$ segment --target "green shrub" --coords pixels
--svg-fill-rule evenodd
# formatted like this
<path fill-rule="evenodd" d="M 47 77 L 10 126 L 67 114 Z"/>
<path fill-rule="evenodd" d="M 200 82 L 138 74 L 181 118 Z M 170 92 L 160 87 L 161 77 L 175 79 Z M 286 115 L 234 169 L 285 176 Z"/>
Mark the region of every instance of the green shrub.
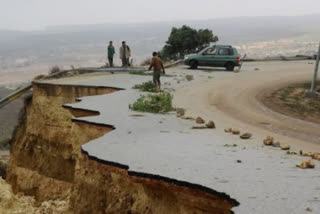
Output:
<path fill-rule="evenodd" d="M 157 92 L 157 88 L 155 84 L 151 81 L 147 81 L 149 82 L 145 82 L 141 84 L 138 84 L 133 87 L 134 89 L 138 89 L 145 92 Z"/>
<path fill-rule="evenodd" d="M 152 73 L 148 73 L 145 71 L 141 71 L 143 70 L 139 71 L 129 71 L 129 74 L 136 75 L 152 75 Z"/>
<path fill-rule="evenodd" d="M 138 98 L 136 102 L 129 106 L 130 109 L 140 112 L 160 113 L 162 113 L 172 111 L 175 109 L 172 106 L 172 102 L 173 96 L 169 93 L 158 93 L 160 94 L 148 95 L 142 95 Z"/>

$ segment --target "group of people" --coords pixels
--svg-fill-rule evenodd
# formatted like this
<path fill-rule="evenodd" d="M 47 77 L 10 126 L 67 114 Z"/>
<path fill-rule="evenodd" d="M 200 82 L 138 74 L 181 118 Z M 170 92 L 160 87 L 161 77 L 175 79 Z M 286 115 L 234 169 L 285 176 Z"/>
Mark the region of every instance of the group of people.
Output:
<path fill-rule="evenodd" d="M 126 43 L 125 41 L 122 41 L 122 44 L 119 50 L 120 56 L 121 61 L 122 59 L 122 66 L 125 67 L 130 66 L 130 64 L 129 60 L 131 56 L 131 52 L 130 48 Z M 108 56 L 109 66 L 112 67 L 114 66 L 113 60 L 115 53 L 115 49 L 112 41 L 109 42 L 108 51 Z"/>
<path fill-rule="evenodd" d="M 150 71 L 153 67 L 153 81 L 156 86 L 158 91 L 162 90 L 161 89 L 161 84 L 160 80 L 161 72 L 165 75 L 165 69 L 161 60 L 158 56 L 157 52 L 153 52 L 152 54 L 152 58 L 151 63 L 149 69 Z M 129 47 L 124 40 L 119 50 L 120 56 L 121 61 L 122 59 L 122 66 L 125 67 L 130 66 L 130 64 L 129 60 L 131 56 L 131 51 Z M 113 58 L 115 54 L 115 49 L 112 41 L 109 42 L 108 51 L 108 59 L 110 67 L 114 66 L 113 62 Z"/>

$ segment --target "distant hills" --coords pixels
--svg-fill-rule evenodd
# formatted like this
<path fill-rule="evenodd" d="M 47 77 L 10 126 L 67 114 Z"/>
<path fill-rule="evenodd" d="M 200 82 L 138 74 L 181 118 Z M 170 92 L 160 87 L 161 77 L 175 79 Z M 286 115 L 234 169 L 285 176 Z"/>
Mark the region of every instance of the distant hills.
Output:
<path fill-rule="evenodd" d="M 248 52 L 257 55 L 263 55 L 282 54 L 282 49 L 291 49 L 296 51 L 291 54 L 302 53 L 313 50 L 314 43 L 320 36 L 320 30 L 318 23 L 320 19 L 320 14 L 315 15 L 301 16 L 253 17 L 247 17 L 225 18 L 206 20 L 193 20 L 166 22 L 143 23 L 79 25 L 63 26 L 54 26 L 48 27 L 44 30 L 27 32 L 0 30 L 0 76 L 1 74 L 1 69 L 16 68 L 21 68 L 38 64 L 45 65 L 64 64 L 69 65 L 72 63 L 76 65 L 102 65 L 106 60 L 106 47 L 109 40 L 113 40 L 118 50 L 121 41 L 126 40 L 132 50 L 136 64 L 148 57 L 152 51 L 160 50 L 168 37 L 173 26 L 179 27 L 185 24 L 195 28 L 207 28 L 212 29 L 215 34 L 219 36 L 219 43 L 241 46 L 240 52 Z M 290 46 L 287 45 L 282 47 L 277 43 L 274 48 L 272 47 L 268 50 L 261 51 L 250 49 L 250 44 L 266 41 L 280 40 L 282 39 L 294 39 Z M 294 42 L 307 42 L 314 42 L 307 44 L 308 48 L 304 50 L 305 43 L 301 43 L 297 49 Z M 283 53 L 291 53 L 290 50 Z"/>

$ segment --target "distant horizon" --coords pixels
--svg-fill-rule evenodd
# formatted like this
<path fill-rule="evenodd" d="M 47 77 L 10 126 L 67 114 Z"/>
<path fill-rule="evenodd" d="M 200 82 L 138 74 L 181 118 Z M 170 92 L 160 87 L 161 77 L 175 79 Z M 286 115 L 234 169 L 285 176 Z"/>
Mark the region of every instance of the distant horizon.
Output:
<path fill-rule="evenodd" d="M 220 17 L 206 18 L 194 19 L 190 19 L 162 20 L 140 21 L 121 21 L 107 22 L 85 23 L 72 23 L 48 25 L 37 28 L 28 29 L 18 28 L 0 28 L 0 31 L 7 31 L 28 32 L 45 31 L 51 28 L 68 27 L 92 26 L 97 25 L 95 26 L 104 25 L 118 25 L 137 24 L 135 25 L 147 24 L 158 23 L 156 24 L 163 23 L 185 22 L 201 21 L 220 20 L 240 19 L 251 18 L 270 18 L 281 17 L 285 18 L 286 17 L 290 18 L 299 17 L 305 17 L 320 16 L 320 12 L 318 13 L 309 13 L 305 14 L 289 15 L 263 15 L 259 16 L 253 15 L 240 16 Z M 188 24 L 187 22 L 186 25 Z"/>

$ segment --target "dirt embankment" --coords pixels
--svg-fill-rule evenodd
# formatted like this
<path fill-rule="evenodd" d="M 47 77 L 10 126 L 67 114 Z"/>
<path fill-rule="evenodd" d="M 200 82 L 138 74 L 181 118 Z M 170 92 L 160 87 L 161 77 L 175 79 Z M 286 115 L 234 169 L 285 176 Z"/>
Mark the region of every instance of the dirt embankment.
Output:
<path fill-rule="evenodd" d="M 100 113 L 78 109 L 71 109 L 63 108 L 62 104 L 75 102 L 77 97 L 111 93 L 118 90 L 113 88 L 55 85 L 36 83 L 33 86 L 33 98 L 26 104 L 24 122 L 20 124 L 14 135 L 11 147 L 11 153 L 7 175 L 7 182 L 12 185 L 13 193 L 21 192 L 29 196 L 34 196 L 37 204 L 45 203 L 54 200 L 64 201 L 69 209 L 63 213 L 202 213 L 231 213 L 231 208 L 239 203 L 222 194 L 214 194 L 185 186 L 180 186 L 172 183 L 145 177 L 131 175 L 126 167 L 119 168 L 91 158 L 81 151 L 81 145 L 112 131 L 112 127 L 102 125 L 72 122 L 72 117 L 96 115 Z"/>
<path fill-rule="evenodd" d="M 68 210 L 69 207 L 67 202 L 64 200 L 54 200 L 46 201 L 42 203 L 37 203 L 34 198 L 35 197 L 25 196 L 21 194 L 15 195 L 12 190 L 11 186 L 4 181 L 4 180 L 0 178 L 0 214 L 26 214 L 30 213 L 35 214 L 47 214 L 51 213 L 60 214 L 65 214 Z"/>

